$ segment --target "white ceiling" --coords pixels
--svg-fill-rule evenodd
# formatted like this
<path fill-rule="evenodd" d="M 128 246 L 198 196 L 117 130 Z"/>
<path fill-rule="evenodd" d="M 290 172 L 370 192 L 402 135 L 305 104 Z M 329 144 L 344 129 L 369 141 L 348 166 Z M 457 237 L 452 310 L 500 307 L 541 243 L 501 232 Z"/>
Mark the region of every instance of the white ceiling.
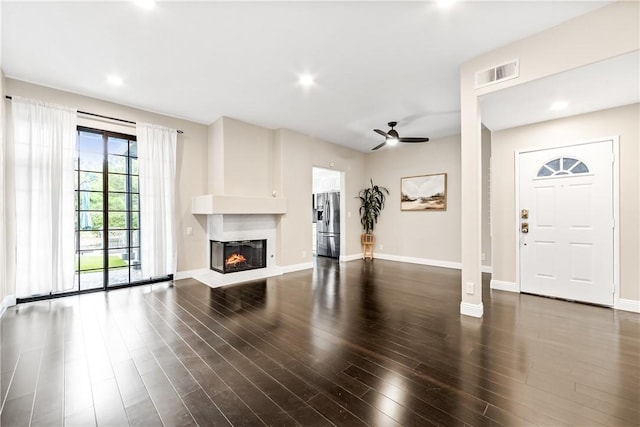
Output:
<path fill-rule="evenodd" d="M 400 136 L 425 136 L 435 138 L 459 133 L 459 66 L 471 58 L 603 6 L 611 1 L 465 1 L 444 9 L 429 1 L 349 1 L 229 2 L 207 1 L 160 2 L 153 10 L 143 10 L 131 2 L 27 2 L 3 0 L 2 6 L 2 70 L 10 77 L 207 124 L 224 115 L 271 128 L 287 128 L 366 152 L 383 141 L 372 129 L 387 129 L 386 122 L 396 120 Z M 316 85 L 302 89 L 296 78 L 305 71 L 316 76 Z M 108 74 L 120 74 L 125 84 L 116 88 L 105 82 Z"/>

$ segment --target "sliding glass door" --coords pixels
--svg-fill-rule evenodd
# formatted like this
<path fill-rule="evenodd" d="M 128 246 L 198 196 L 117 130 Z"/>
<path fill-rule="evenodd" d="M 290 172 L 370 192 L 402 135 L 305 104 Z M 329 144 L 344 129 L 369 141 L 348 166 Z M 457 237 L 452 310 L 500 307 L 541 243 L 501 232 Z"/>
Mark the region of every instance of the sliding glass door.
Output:
<path fill-rule="evenodd" d="M 140 265 L 140 239 L 138 177 L 136 137 L 132 136 L 86 128 L 78 128 L 76 168 L 76 239 L 75 290 L 104 289 L 109 287 L 126 285 L 142 280 Z"/>

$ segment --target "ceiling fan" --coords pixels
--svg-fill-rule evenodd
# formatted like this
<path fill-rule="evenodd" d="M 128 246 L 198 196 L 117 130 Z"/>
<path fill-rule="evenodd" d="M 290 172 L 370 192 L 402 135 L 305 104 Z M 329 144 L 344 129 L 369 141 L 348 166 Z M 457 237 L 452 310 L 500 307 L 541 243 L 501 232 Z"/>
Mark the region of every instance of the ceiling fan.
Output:
<path fill-rule="evenodd" d="M 391 145 L 395 145 L 399 142 L 408 143 L 418 143 L 425 142 L 429 141 L 429 138 L 423 137 L 400 137 L 398 133 L 394 128 L 397 124 L 397 122 L 393 121 L 388 123 L 388 125 L 391 129 L 387 132 L 382 131 L 378 129 L 374 129 L 374 133 L 375 132 L 385 137 L 385 141 L 372 149 L 372 151 L 377 150 L 387 144 Z"/>

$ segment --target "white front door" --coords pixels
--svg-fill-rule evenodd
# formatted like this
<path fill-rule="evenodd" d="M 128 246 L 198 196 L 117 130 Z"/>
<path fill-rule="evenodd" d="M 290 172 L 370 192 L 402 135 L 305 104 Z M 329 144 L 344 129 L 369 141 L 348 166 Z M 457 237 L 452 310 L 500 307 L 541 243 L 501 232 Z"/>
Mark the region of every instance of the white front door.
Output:
<path fill-rule="evenodd" d="M 564 147 L 519 153 L 519 192 L 520 196 L 518 213 L 520 258 L 520 289 L 524 292 L 605 305 L 613 306 L 614 269 L 613 140 Z"/>

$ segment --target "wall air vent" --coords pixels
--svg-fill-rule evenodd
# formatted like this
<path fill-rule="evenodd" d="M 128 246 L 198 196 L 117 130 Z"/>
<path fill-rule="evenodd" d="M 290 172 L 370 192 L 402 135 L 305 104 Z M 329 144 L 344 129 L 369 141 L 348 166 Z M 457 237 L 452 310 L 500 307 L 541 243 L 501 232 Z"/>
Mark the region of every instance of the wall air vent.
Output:
<path fill-rule="evenodd" d="M 479 88 L 515 78 L 519 77 L 519 60 L 515 58 L 515 60 L 484 70 L 475 73 L 475 89 Z"/>

